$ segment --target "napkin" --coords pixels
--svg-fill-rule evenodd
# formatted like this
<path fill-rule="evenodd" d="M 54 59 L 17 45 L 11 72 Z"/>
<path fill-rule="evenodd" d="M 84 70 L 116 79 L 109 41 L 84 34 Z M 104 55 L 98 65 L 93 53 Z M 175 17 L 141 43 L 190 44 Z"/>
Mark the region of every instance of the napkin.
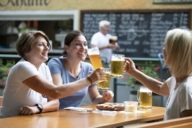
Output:
<path fill-rule="evenodd" d="M 92 112 L 94 110 L 92 108 L 88 108 L 78 107 L 67 107 L 63 109 L 66 110 L 71 110 L 81 112 Z"/>

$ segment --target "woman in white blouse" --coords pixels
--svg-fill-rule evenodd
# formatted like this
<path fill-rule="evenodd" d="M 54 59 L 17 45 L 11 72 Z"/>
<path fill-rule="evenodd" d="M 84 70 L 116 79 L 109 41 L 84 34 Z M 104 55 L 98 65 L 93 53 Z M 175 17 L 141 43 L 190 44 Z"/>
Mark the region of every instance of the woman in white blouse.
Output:
<path fill-rule="evenodd" d="M 178 118 L 183 116 L 187 116 L 191 114 L 192 106 L 192 35 L 191 31 L 183 29 L 174 29 L 167 32 L 165 40 L 164 55 L 165 63 L 169 68 L 172 75 L 172 76 L 165 81 L 166 82 L 161 82 L 150 77 L 146 75 L 140 71 L 135 68 L 135 64 L 134 63 L 131 59 L 127 59 L 126 62 L 126 66 L 125 68 L 128 73 L 133 77 L 139 81 L 144 85 L 146 86 L 154 92 L 161 95 L 165 96 L 169 96 L 166 107 L 166 110 L 164 118 L 165 120 L 168 119 Z"/>
<path fill-rule="evenodd" d="M 59 104 L 58 100 L 52 100 L 59 98 L 70 95 L 81 89 L 89 86 L 98 80 L 102 80 L 104 75 L 103 70 L 99 69 L 95 71 L 86 78 L 78 80 L 79 81 L 69 83 L 64 85 L 56 86 L 52 83 L 52 78 L 48 67 L 44 63 L 48 58 L 48 52 L 50 48 L 49 38 L 41 31 L 33 31 L 31 32 L 23 33 L 18 40 L 16 44 L 17 51 L 19 55 L 20 55 L 22 59 L 10 69 L 5 88 L 3 96 L 4 97 L 2 110 L 1 113 L 4 116 L 12 116 L 21 114 L 24 115 L 29 115 L 44 112 L 54 111 L 58 110 Z"/>

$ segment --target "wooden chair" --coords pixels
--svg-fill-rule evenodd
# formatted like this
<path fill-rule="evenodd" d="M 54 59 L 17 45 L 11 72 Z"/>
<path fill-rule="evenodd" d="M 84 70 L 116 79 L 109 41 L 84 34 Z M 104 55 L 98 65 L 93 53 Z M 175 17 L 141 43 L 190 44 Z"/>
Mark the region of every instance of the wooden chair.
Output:
<path fill-rule="evenodd" d="M 1 110 L 3 100 L 3 96 L 0 96 L 0 108 Z"/>
<path fill-rule="evenodd" d="M 184 111 L 180 113 L 180 117 L 183 117 L 192 116 L 192 110 L 190 109 L 188 110 L 184 110 Z"/>

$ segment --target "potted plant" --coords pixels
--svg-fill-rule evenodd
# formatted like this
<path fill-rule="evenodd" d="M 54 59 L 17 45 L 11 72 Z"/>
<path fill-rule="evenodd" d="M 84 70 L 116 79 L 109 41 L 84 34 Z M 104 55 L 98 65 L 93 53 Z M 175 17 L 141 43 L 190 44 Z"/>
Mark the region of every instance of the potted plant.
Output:
<path fill-rule="evenodd" d="M 7 77 L 10 67 L 15 63 L 11 62 L 7 62 L 6 64 L 3 64 L 1 61 L 0 63 L 0 86 L 3 86 L 4 87 L 6 79 L 7 79 Z"/>
<path fill-rule="evenodd" d="M 152 77 L 156 79 L 160 79 L 160 74 L 159 76 L 160 68 L 159 64 L 155 63 L 156 62 L 146 61 L 146 62 L 142 62 L 138 64 L 135 65 L 137 65 L 136 68 L 140 70 L 147 75 Z M 137 94 L 137 90 L 138 90 L 140 86 L 144 86 L 142 84 L 133 78 L 134 77 L 129 76 L 128 79 L 128 85 L 131 86 L 132 89 L 131 94 L 137 95 L 135 94 Z"/>

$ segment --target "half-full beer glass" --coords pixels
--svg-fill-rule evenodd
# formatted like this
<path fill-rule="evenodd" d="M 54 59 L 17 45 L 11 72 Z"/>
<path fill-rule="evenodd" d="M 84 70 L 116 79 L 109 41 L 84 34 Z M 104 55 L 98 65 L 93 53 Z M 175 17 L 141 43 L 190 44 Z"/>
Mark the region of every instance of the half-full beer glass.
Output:
<path fill-rule="evenodd" d="M 124 63 L 125 59 L 124 55 L 120 54 L 114 54 L 112 55 L 111 64 L 111 72 L 114 77 L 122 77 L 124 72 Z"/>
<path fill-rule="evenodd" d="M 152 106 L 152 91 L 150 90 L 146 87 L 142 87 L 144 86 L 140 87 L 139 91 L 138 89 L 137 99 L 138 97 L 139 108 L 142 109 L 150 109 Z"/>
<path fill-rule="evenodd" d="M 88 54 L 90 61 L 94 68 L 95 69 L 103 67 L 100 55 L 99 50 L 97 47 L 92 48 L 88 49 Z"/>
<path fill-rule="evenodd" d="M 108 90 L 110 86 L 111 82 L 111 73 L 109 68 L 104 68 L 105 78 L 103 81 L 99 81 L 98 84 L 98 88 L 104 90 Z"/>

